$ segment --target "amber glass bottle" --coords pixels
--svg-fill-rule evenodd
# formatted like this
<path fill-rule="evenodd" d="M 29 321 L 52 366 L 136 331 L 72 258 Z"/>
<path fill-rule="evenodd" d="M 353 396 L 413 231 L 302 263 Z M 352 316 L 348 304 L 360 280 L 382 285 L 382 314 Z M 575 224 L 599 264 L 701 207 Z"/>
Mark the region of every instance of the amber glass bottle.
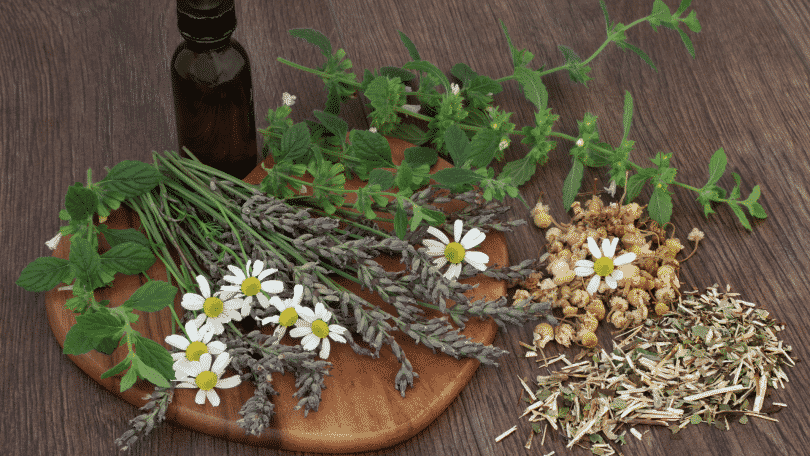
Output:
<path fill-rule="evenodd" d="M 249 58 L 243 47 L 231 36 L 237 26 L 233 0 L 177 0 L 178 27 L 184 40 L 175 51 L 171 63 L 171 74 L 178 138 L 181 155 L 184 146 L 202 162 L 239 178 L 244 178 L 257 164 L 257 145 L 254 108 Z"/>

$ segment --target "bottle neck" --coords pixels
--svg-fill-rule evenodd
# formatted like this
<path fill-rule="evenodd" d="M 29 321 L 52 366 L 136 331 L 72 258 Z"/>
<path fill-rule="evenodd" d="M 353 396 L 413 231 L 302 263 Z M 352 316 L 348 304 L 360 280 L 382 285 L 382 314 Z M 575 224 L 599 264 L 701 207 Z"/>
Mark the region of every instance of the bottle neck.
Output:
<path fill-rule="evenodd" d="M 185 42 L 188 49 L 196 53 L 211 51 L 223 48 L 230 45 L 231 41 L 231 35 L 229 34 L 220 40 L 212 41 L 208 40 L 204 41 L 196 40 L 185 37 Z"/>

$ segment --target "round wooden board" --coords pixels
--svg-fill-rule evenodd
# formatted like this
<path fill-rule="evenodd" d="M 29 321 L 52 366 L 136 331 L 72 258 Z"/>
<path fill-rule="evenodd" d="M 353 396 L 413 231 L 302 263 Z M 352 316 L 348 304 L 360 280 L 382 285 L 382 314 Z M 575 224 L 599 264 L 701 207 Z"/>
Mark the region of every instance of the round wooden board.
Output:
<path fill-rule="evenodd" d="M 182 426 L 237 442 L 294 451 L 339 453 L 371 451 L 391 446 L 408 439 L 424 429 L 446 409 L 469 381 L 480 363 L 473 359 L 455 359 L 440 352 L 434 353 L 423 345 L 415 345 L 411 337 L 396 331 L 395 338 L 419 375 L 403 399 L 394 386 L 394 379 L 401 365 L 385 345 L 378 359 L 357 355 L 347 344 L 333 343 L 328 361 L 333 364 L 326 379 L 319 409 L 305 417 L 303 410 L 292 410 L 299 400 L 292 396 L 297 390 L 293 373 L 273 374 L 273 387 L 281 394 L 273 397 L 275 412 L 268 428 L 259 436 L 248 435 L 237 423 L 240 408 L 254 393 L 253 383 L 245 382 L 232 389 L 217 390 L 222 402 L 215 408 L 207 401 L 202 407 L 194 402 L 195 389 L 176 389 L 166 415 L 169 420 Z M 125 347 L 120 347 L 110 356 L 94 351 L 76 356 L 68 355 L 72 361 L 99 384 L 133 405 L 141 407 L 154 389 L 152 384 L 142 380 L 123 393 L 119 392 L 121 375 L 105 379 L 100 378 L 101 374 L 111 368 L 126 355 Z M 47 313 L 52 330 L 59 344 L 63 346 L 67 332 L 76 321 L 73 313 L 63 307 L 72 292 L 52 290 L 46 294 Z M 164 339 L 171 334 L 171 309 L 153 313 L 136 312 L 141 316 L 133 327 L 143 335 L 171 349 Z M 143 282 L 139 277 L 116 274 L 112 287 L 96 291 L 96 300 L 110 300 L 110 307 L 120 306 Z M 476 250 L 488 253 L 490 260 L 488 267 L 509 265 L 504 237 L 493 230 Z M 468 320 L 463 334 L 475 341 L 489 345 L 494 339 L 497 326 L 492 320 L 484 321 L 473 318 Z M 494 300 L 506 294 L 506 283 L 481 276 L 461 281 L 480 284 L 469 296 Z M 119 208 L 104 222 L 112 229 L 139 228 L 138 219 L 130 212 Z M 396 315 L 394 308 L 352 282 L 341 280 L 342 284 L 370 302 Z M 389 139 L 395 163 L 400 163 L 409 144 L 396 139 Z M 146 273 L 153 279 L 166 280 L 165 267 L 157 260 Z M 389 270 L 403 268 L 398 259 L 385 257 L 377 259 Z M 65 238 L 52 255 L 67 259 L 70 244 Z M 266 173 L 258 166 L 245 180 L 256 185 Z M 174 305 L 177 314 L 182 316 L 181 293 L 177 294 Z M 355 179 L 346 183 L 346 188 L 357 188 L 363 183 Z M 441 158 L 431 172 L 450 166 Z M 292 345 L 298 342 L 286 335 L 280 343 Z M 442 314 L 426 308 L 426 317 L 433 318 Z M 272 334 L 272 324 L 261 329 L 266 334 Z M 237 373 L 229 367 L 224 374 L 226 378 Z M 359 336 L 352 335 L 361 346 L 368 348 Z M 269 156 L 265 163 L 268 167 L 273 164 Z"/>

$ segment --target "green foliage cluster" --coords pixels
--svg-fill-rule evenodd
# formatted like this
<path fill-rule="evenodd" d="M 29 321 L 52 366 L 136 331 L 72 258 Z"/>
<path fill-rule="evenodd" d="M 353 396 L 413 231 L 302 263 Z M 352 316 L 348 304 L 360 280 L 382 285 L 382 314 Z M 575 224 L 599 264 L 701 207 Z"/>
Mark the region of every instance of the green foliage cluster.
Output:
<path fill-rule="evenodd" d="M 260 130 L 264 136 L 264 154 L 272 153 L 276 163 L 263 184 L 264 191 L 282 198 L 308 198 L 331 214 L 340 207 L 346 192 L 358 193 L 354 208 L 374 219 L 378 210 L 394 214 L 399 238 L 423 221 L 433 225 L 445 223 L 440 214 L 425 213 L 409 198 L 428 178 L 428 169 L 437 156 L 417 147 L 401 165 L 395 166 L 383 135 L 401 138 L 419 146 L 431 144 L 440 155 L 451 160 L 454 166 L 430 176 L 441 187 L 457 193 L 478 186 L 486 201 L 516 197 L 523 200 L 517 189 L 531 178 L 557 144 L 552 138 L 560 138 L 576 144 L 570 150 L 573 161 L 563 189 L 564 206 L 569 208 L 580 189 L 585 167 L 608 168 L 611 180 L 627 190 L 627 202 L 637 197 L 648 182 L 653 190 L 647 207 L 651 218 L 664 225 L 672 215 L 672 185 L 695 191 L 707 217 L 713 202 L 728 203 L 745 228 L 752 229 L 742 207 L 757 219 L 767 216 L 757 200 L 761 193 L 757 185 L 747 199 L 741 200 L 738 174 L 734 174 L 738 184 L 730 193 L 715 185 L 725 168 L 726 156 L 721 148 L 710 161 L 710 180 L 702 189 L 675 181 L 676 170 L 670 163 L 671 154 L 658 153 L 648 168 L 629 160 L 635 143 L 628 138 L 633 112 L 633 97 L 626 91 L 624 107 L 624 136 L 617 147 L 600 141 L 596 116 L 586 113 L 580 122 L 577 138 L 552 129 L 559 118 L 548 106 L 548 94 L 541 77 L 565 69 L 573 82 L 588 85 L 591 61 L 611 43 L 623 50 L 631 50 L 657 71 L 655 64 L 641 49 L 627 42 L 626 30 L 645 21 L 657 32 L 659 26 L 677 31 L 691 57 L 695 56 L 693 44 L 681 24 L 694 33 L 702 29 L 694 10 L 685 14 L 692 0 L 683 0 L 674 12 L 661 0 L 654 0 L 651 14 L 626 25 L 610 20 L 604 1 L 600 0 L 608 38 L 589 58 L 581 59 L 573 49 L 559 45 L 565 63 L 555 68 L 533 70 L 529 66 L 535 55 L 514 45 L 506 28 L 501 22 L 512 60 L 513 74 L 496 79 L 477 73 L 463 62 L 452 66 L 451 75 L 460 82 L 456 85 L 435 64 L 422 60 L 414 43 L 402 32 L 398 33 L 412 60 L 399 67 L 383 67 L 376 71 L 365 70 L 359 82 L 343 49 L 334 50 L 326 36 L 312 29 L 293 29 L 290 33 L 318 47 L 327 60 L 319 69 L 308 68 L 279 57 L 281 63 L 318 75 L 324 81 L 328 94 L 325 110 L 314 112 L 317 121 L 308 120 L 295 124 L 289 118 L 290 106 L 282 106 L 267 113 L 268 128 Z M 518 128 L 509 121 L 511 114 L 493 105 L 493 98 L 508 80 L 515 80 L 524 96 L 535 107 L 535 124 Z M 377 132 L 349 130 L 346 123 L 338 117 L 341 104 L 360 93 L 367 99 L 371 126 Z M 529 150 L 524 156 L 505 163 L 496 177 L 492 162 L 503 161 L 504 151 L 518 135 Z M 291 189 L 306 184 L 300 177 L 307 172 L 316 178 L 311 196 L 295 196 Z M 346 190 L 342 184 L 353 175 L 370 183 L 361 191 Z M 422 108 L 417 112 L 407 108 L 407 97 L 416 98 Z M 402 121 L 405 115 L 423 121 L 424 128 Z M 414 217 L 408 222 L 404 208 L 414 206 Z"/>
<path fill-rule="evenodd" d="M 134 229 L 113 230 L 102 224 L 94 224 L 94 213 L 105 218 L 124 201 L 141 195 L 150 191 L 161 182 L 162 176 L 154 167 L 138 161 L 125 160 L 113 167 L 102 181 L 94 183 L 89 169 L 86 186 L 78 182 L 68 188 L 65 199 L 65 209 L 58 215 L 69 224 L 59 229 L 62 235 L 69 236 L 71 245 L 68 259 L 41 256 L 25 267 L 16 283 L 28 291 L 37 292 L 50 290 L 60 284 L 72 285 L 72 296 L 64 305 L 76 314 L 77 323 L 68 331 L 63 349 L 63 354 L 78 355 L 94 350 L 109 355 L 122 343 L 128 347 L 128 355 L 113 368 L 102 374 L 101 378 L 107 378 L 122 372 L 129 367 L 121 382 L 121 392 L 129 389 L 140 376 L 159 386 L 169 387 L 169 380 L 174 379 L 171 356 L 167 350 L 159 344 L 141 335 L 131 326 L 140 318 L 134 311 L 157 312 L 173 302 L 178 289 L 163 281 L 149 280 L 120 306 L 110 309 L 108 300 L 96 301 L 94 290 L 111 285 L 117 272 L 127 275 L 143 274 L 156 261 L 151 244 L 143 234 Z M 100 235 L 112 247 L 104 253 L 99 253 Z"/>

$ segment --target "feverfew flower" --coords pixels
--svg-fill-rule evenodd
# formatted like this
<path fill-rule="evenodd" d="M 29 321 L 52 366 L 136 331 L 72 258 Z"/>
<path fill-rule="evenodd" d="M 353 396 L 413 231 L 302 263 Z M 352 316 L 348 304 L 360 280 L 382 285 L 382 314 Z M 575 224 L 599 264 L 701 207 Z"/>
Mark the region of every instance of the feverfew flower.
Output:
<path fill-rule="evenodd" d="M 220 292 L 213 296 L 210 290 L 210 286 L 204 276 L 198 275 L 196 279 L 202 294 L 186 293 L 183 297 L 181 304 L 183 308 L 190 310 L 204 310 L 193 320 L 197 328 L 203 329 L 203 322 L 213 334 L 221 334 L 224 330 L 223 324 L 234 320 L 238 321 L 242 319 L 240 313 L 235 310 L 243 306 L 242 300 L 238 298 L 234 298 L 235 293 L 230 293 L 224 294 Z"/>
<path fill-rule="evenodd" d="M 285 91 L 282 95 L 282 103 L 287 106 L 291 106 L 295 104 L 295 101 L 297 97 L 286 92 Z"/>
<path fill-rule="evenodd" d="M 298 320 L 297 327 L 290 331 L 290 337 L 303 337 L 301 342 L 304 350 L 315 350 L 320 343 L 321 347 L 319 355 L 321 359 L 327 359 L 330 351 L 330 345 L 329 338 L 342 343 L 346 343 L 346 339 L 342 335 L 347 329 L 335 324 L 329 325 L 328 323 L 332 316 L 322 303 L 318 302 L 315 306 L 314 312 L 308 308 L 302 307 L 299 312 L 301 318 Z"/>
<path fill-rule="evenodd" d="M 602 249 L 601 253 L 595 241 L 592 237 L 588 237 L 587 241 L 589 250 L 596 261 L 582 260 L 577 261 L 575 265 L 575 275 L 582 277 L 586 277 L 595 274 L 588 284 L 587 289 L 588 293 L 592 294 L 596 292 L 599 286 L 602 276 L 607 284 L 611 289 L 617 289 L 617 281 L 623 279 L 623 272 L 615 267 L 627 264 L 635 260 L 636 256 L 635 253 L 626 253 L 614 259 L 612 258 L 615 252 L 619 239 L 620 238 L 614 237 L 612 242 L 605 239 L 602 242 Z"/>
<path fill-rule="evenodd" d="M 189 338 L 179 334 L 170 335 L 165 338 L 165 342 L 185 352 L 175 353 L 171 355 L 174 360 L 173 368 L 176 372 L 179 371 L 179 364 L 194 361 L 199 361 L 202 354 L 209 353 L 213 355 L 218 355 L 226 350 L 226 345 L 221 341 L 210 342 L 213 335 L 206 326 L 201 332 L 194 320 L 190 320 L 184 325 Z"/>
<path fill-rule="evenodd" d="M 460 219 L 454 222 L 454 242 L 450 242 L 447 236 L 435 227 L 428 227 L 428 232 L 437 237 L 441 242 L 430 239 L 423 239 L 423 243 L 427 248 L 427 254 L 431 256 L 438 256 L 433 261 L 437 268 L 441 268 L 449 262 L 450 266 L 444 275 L 448 280 L 456 279 L 460 275 L 462 267 L 460 262 L 465 261 L 481 271 L 486 270 L 486 264 L 489 260 L 488 255 L 482 252 L 473 252 L 467 250 L 481 244 L 485 239 L 485 234 L 476 228 L 471 229 L 462 237 L 463 223 Z"/>
<path fill-rule="evenodd" d="M 177 380 L 183 382 L 175 386 L 179 388 L 200 388 L 194 400 L 199 405 L 205 405 L 206 396 L 214 407 L 219 406 L 220 400 L 214 388 L 226 389 L 234 387 L 242 383 L 238 375 L 233 376 L 226 379 L 221 379 L 225 369 L 228 365 L 230 361 L 230 356 L 226 351 L 218 355 L 212 366 L 212 355 L 208 353 L 201 354 L 199 361 L 181 364 L 180 367 L 182 374 Z"/>
<path fill-rule="evenodd" d="M 297 323 L 302 312 L 303 308 L 300 304 L 303 296 L 303 286 L 299 284 L 294 286 L 294 296 L 290 299 L 282 300 L 275 295 L 270 299 L 270 303 L 278 310 L 280 314 L 272 316 L 262 319 L 262 324 L 274 323 L 278 324 L 273 335 L 279 340 L 284 337 L 287 328 Z"/>
<path fill-rule="evenodd" d="M 252 271 L 251 270 L 252 260 L 247 262 L 244 272 L 232 264 L 226 267 L 235 275 L 223 276 L 224 280 L 233 284 L 221 287 L 221 291 L 241 292 L 243 303 L 241 310 L 242 317 L 247 316 L 249 312 L 255 296 L 263 308 L 267 309 L 270 304 L 269 299 L 261 293 L 262 291 L 273 294 L 283 291 L 283 283 L 278 280 L 270 280 L 262 282 L 269 275 L 278 271 L 274 268 L 264 270 L 264 263 L 259 260 L 254 261 Z"/>

